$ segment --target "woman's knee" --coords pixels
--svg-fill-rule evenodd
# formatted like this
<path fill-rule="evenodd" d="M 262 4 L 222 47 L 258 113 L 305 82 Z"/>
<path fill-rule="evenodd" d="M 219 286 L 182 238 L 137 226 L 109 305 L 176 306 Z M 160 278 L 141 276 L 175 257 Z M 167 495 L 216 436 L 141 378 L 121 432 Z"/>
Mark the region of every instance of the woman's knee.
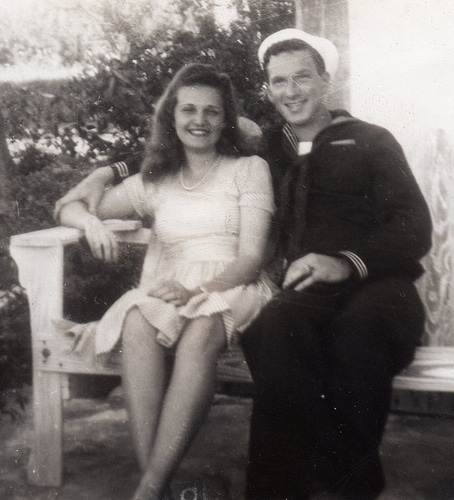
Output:
<path fill-rule="evenodd" d="M 123 341 L 127 341 L 130 337 L 134 335 L 134 333 L 138 328 L 141 322 L 141 314 L 137 307 L 134 307 L 126 313 L 123 325 L 122 333 Z"/>
<path fill-rule="evenodd" d="M 182 335 L 182 339 L 180 340 L 180 344 L 184 344 L 185 349 L 191 349 L 199 352 L 206 353 L 212 352 L 217 353 L 226 346 L 226 337 L 223 325 L 222 318 L 218 315 L 205 317 L 193 319 L 189 322 Z"/>
<path fill-rule="evenodd" d="M 144 347 L 149 342 L 153 343 L 155 340 L 155 330 L 148 322 L 137 307 L 134 307 L 126 314 L 123 325 L 122 334 L 122 341 L 124 345 L 138 345 Z"/>

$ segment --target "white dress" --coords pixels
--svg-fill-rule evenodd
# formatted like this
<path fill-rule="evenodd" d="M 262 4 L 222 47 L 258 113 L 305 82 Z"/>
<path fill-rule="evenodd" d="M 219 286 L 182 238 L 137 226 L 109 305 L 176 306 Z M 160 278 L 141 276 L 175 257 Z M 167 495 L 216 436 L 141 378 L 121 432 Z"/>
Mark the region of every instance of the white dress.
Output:
<path fill-rule="evenodd" d="M 264 272 L 257 281 L 221 292 L 203 293 L 193 297 L 186 305 L 179 308 L 147 294 L 150 282 L 163 279 L 176 280 L 188 289 L 193 289 L 223 272 L 226 266 L 236 259 L 238 253 L 241 206 L 249 206 L 272 212 L 274 208 L 271 179 L 267 163 L 257 156 L 239 158 L 225 157 L 200 185 L 191 190 L 183 189 L 178 175 L 167 177 L 157 183 L 143 183 L 140 175 L 133 176 L 124 181 L 130 200 L 139 217 L 151 216 L 153 223 L 154 239 L 150 242 L 145 258 L 139 287 L 128 292 L 115 302 L 96 326 L 95 346 L 97 355 L 108 353 L 115 347 L 120 338 L 126 313 L 133 307 L 137 307 L 150 324 L 158 330 L 158 342 L 167 347 L 172 347 L 178 340 L 188 319 L 221 313 L 229 346 L 237 334 L 246 328 L 275 293 L 276 287 Z"/>

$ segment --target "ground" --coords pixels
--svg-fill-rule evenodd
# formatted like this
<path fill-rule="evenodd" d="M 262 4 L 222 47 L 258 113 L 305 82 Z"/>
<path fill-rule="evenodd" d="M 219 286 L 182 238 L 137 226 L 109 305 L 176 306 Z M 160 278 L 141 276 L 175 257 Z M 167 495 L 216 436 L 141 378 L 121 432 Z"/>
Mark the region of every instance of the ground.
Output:
<path fill-rule="evenodd" d="M 31 413 L 30 403 L 26 404 L 23 416 L 14 422 L 10 414 L 0 414 L 0 498 L 19 500 L 48 500 L 52 499 L 71 500 L 126 500 L 130 498 L 139 477 L 128 432 L 127 419 L 120 390 L 116 388 L 107 399 L 71 399 L 65 403 L 64 470 L 64 481 L 61 488 L 48 488 L 28 485 L 26 481 L 26 465 L 32 438 Z M 380 500 L 437 500 L 454 498 L 454 419 L 447 417 L 393 414 L 389 420 L 382 451 L 388 485 Z M 182 500 L 243 500 L 248 428 L 252 400 L 247 397 L 218 395 L 207 419 L 183 463 L 173 483 L 175 498 Z"/>

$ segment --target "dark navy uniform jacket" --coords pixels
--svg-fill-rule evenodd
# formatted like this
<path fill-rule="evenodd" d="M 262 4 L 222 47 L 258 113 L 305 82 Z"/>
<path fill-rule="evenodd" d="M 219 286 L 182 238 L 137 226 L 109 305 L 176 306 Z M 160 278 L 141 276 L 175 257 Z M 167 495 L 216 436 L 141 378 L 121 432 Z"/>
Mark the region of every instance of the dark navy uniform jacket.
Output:
<path fill-rule="evenodd" d="M 422 274 L 423 269 L 419 261 L 430 249 L 432 228 L 429 209 L 404 155 L 402 148 L 390 132 L 383 128 L 354 118 L 345 111 L 334 111 L 333 122 L 315 137 L 310 153 L 304 156 L 303 168 L 307 169 L 303 183 L 298 180 L 301 158 L 297 156 L 297 140 L 289 126 L 264 132 L 265 156 L 269 164 L 273 178 L 277 207 L 277 222 L 281 227 L 284 237 L 300 231 L 296 252 L 289 256 L 289 249 L 283 249 L 289 261 L 311 252 L 330 255 L 341 254 L 348 258 L 358 279 L 400 276 L 415 279 Z M 295 201 L 304 189 L 307 193 L 299 214 L 295 207 Z"/>

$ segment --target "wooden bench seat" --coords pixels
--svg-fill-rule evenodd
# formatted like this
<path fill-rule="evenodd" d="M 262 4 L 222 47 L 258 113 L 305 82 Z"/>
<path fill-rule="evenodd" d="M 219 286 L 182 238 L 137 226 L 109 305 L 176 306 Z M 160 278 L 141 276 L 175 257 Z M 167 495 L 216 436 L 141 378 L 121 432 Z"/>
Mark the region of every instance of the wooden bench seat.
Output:
<path fill-rule="evenodd" d="M 62 463 L 63 421 L 62 404 L 69 374 L 119 375 L 118 369 L 86 365 L 82 360 L 64 352 L 54 323 L 63 320 L 64 247 L 80 240 L 81 232 L 73 228 L 57 227 L 50 229 L 12 236 L 10 251 L 18 267 L 20 284 L 26 289 L 30 306 L 33 358 L 33 402 L 34 438 L 28 469 L 28 479 L 31 484 L 50 486 L 60 486 L 62 479 Z M 454 348 L 440 347 L 421 347 L 418 351 L 415 361 L 411 366 L 394 379 L 394 387 L 408 390 L 453 392 L 454 388 Z M 221 355 L 216 373 L 220 381 L 237 383 L 251 383 L 251 378 L 245 361 L 239 348 Z M 118 240 L 123 242 L 147 244 L 151 236 L 151 231 L 140 227 L 140 223 L 124 221 L 110 226 L 116 233 Z"/>
<path fill-rule="evenodd" d="M 394 378 L 393 385 L 395 389 L 419 391 L 454 392 L 454 347 L 440 346 L 442 347 L 421 347 L 417 349 L 413 363 Z"/>

